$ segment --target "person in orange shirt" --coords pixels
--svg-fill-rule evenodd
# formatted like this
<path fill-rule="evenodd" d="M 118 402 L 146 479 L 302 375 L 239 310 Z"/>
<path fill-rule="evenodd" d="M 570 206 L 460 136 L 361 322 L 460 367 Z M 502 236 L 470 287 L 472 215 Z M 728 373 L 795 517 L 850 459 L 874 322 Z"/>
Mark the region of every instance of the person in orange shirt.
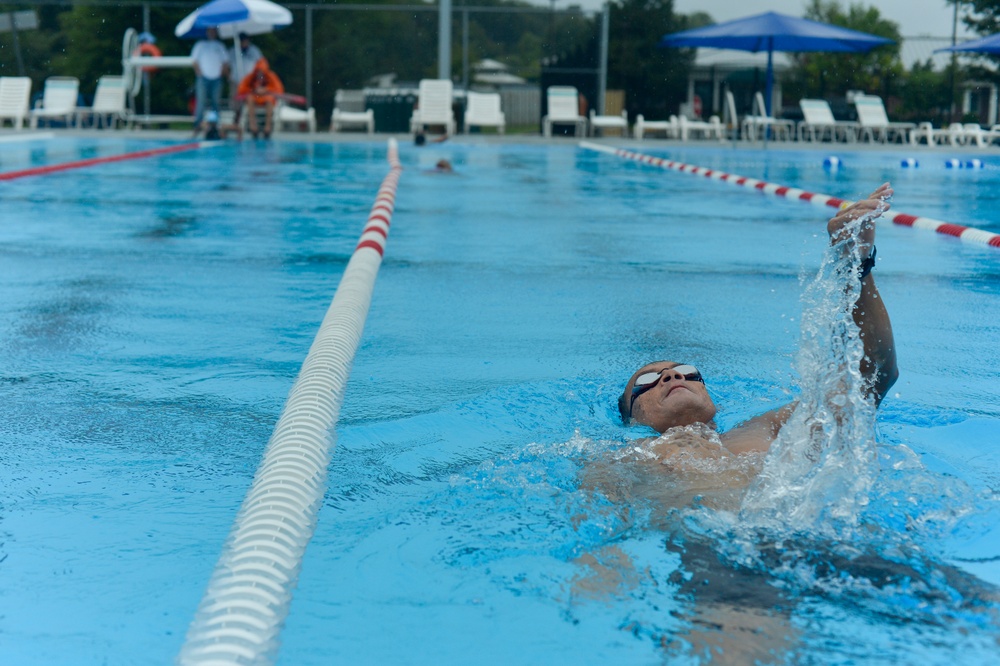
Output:
<path fill-rule="evenodd" d="M 269 138 L 272 131 L 272 119 L 277 96 L 284 93 L 284 88 L 282 82 L 274 72 L 270 70 L 268 62 L 265 58 L 261 58 L 250 73 L 241 81 L 238 90 L 238 97 L 245 100 L 249 129 L 254 138 L 258 138 L 260 132 L 258 126 L 256 111 L 258 107 L 263 107 L 265 111 L 265 118 L 264 137 Z"/>

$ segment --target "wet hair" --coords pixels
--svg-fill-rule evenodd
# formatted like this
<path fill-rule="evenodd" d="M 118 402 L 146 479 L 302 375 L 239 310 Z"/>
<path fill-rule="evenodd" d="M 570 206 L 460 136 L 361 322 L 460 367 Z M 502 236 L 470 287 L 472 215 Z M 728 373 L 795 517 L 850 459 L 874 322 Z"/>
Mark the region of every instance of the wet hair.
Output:
<path fill-rule="evenodd" d="M 618 407 L 621 419 L 624 425 L 628 425 L 631 418 L 629 411 L 630 407 L 629 402 L 629 398 L 626 391 L 623 390 L 623 393 L 619 396 L 618 403 Z M 627 390 L 627 383 L 626 388 Z"/>

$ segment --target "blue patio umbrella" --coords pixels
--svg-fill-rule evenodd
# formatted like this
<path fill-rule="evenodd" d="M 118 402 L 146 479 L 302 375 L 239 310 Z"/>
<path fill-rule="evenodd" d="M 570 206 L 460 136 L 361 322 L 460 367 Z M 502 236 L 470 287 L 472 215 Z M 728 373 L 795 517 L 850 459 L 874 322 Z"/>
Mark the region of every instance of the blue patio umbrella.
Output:
<path fill-rule="evenodd" d="M 1000 54 L 1000 33 L 983 38 L 969 41 L 959 44 L 953 46 L 936 49 L 935 52 L 947 51 L 950 52 L 971 52 Z"/>
<path fill-rule="evenodd" d="M 793 17 L 773 12 L 762 14 L 704 27 L 666 35 L 657 44 L 661 47 L 709 47 L 757 52 L 766 51 L 768 55 L 765 104 L 767 114 L 771 115 L 771 103 L 773 84 L 773 51 L 810 52 L 866 52 L 877 46 L 893 43 L 892 40 L 807 19 Z"/>

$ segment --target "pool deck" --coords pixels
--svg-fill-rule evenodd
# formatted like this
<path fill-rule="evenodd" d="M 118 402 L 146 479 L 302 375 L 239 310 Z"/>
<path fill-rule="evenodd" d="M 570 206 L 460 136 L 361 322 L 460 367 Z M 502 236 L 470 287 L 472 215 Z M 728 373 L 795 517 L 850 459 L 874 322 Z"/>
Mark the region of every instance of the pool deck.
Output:
<path fill-rule="evenodd" d="M 757 150 L 765 146 L 763 142 L 703 140 L 679 140 L 655 138 L 640 140 L 628 137 L 582 137 L 562 136 L 547 138 L 537 134 L 458 134 L 448 139 L 446 143 L 463 144 L 498 144 L 567 146 L 583 140 L 636 150 L 661 150 L 667 148 L 726 148 L 734 150 Z M 973 155 L 1000 155 L 1000 143 L 985 147 L 944 145 L 940 146 L 914 145 L 903 143 L 845 143 L 782 141 L 771 141 L 766 144 L 768 150 L 784 151 L 851 152 L 884 152 L 940 155 L 944 157 L 957 153 Z M 32 131 L 4 128 L 0 130 L 0 144 L 17 144 L 16 137 L 40 134 L 71 138 L 90 138 L 107 137 L 179 141 L 195 140 L 189 130 L 82 129 L 44 128 Z M 294 132 L 276 132 L 271 140 L 277 142 L 336 143 L 364 143 L 395 138 L 402 146 L 413 141 L 413 135 L 408 133 L 378 133 L 371 135 L 359 132 L 343 133 L 318 132 L 314 133 Z M 432 140 L 426 147 L 439 146 Z"/>

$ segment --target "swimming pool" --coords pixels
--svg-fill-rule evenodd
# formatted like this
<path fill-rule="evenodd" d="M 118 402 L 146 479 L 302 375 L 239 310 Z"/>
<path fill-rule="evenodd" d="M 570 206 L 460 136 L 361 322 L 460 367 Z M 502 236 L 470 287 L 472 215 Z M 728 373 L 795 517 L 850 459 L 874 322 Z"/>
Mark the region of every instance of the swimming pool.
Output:
<path fill-rule="evenodd" d="M 614 401 L 632 370 L 651 358 L 689 359 L 705 372 L 725 427 L 789 399 L 803 291 L 825 248 L 825 210 L 564 145 L 510 145 L 473 142 L 402 148 L 403 174 L 387 250 L 343 407 L 327 493 L 285 628 L 278 663 L 632 663 L 708 661 L 690 648 L 691 611 L 679 554 L 665 547 L 676 529 L 626 477 L 621 498 L 580 485 L 581 469 L 604 462 L 645 431 L 619 425 Z M 244 144 L 2 183 L 0 332 L 5 362 L 0 383 L 6 414 L 0 438 L 0 662 L 23 664 L 166 663 L 176 654 L 278 414 L 352 250 L 385 169 L 385 144 Z M 734 582 L 720 591 L 743 590 L 766 638 L 757 645 L 798 663 L 990 663 L 996 652 L 1000 543 L 995 499 L 1000 462 L 998 250 L 885 223 L 879 227 L 877 280 L 893 319 L 902 377 L 879 412 L 883 472 L 865 511 L 867 529 L 894 534 L 878 562 L 855 556 L 816 531 L 790 533 L 782 549 L 805 556 L 742 567 L 723 542 L 725 514 L 705 509 L 686 517 L 690 552 L 726 552 Z M 646 152 L 851 199 L 891 179 L 899 210 L 1000 232 L 1000 157 L 986 156 L 983 170 L 949 170 L 924 153 L 919 170 L 900 168 L 901 153 L 845 153 L 839 171 L 825 170 L 818 152 L 686 148 L 664 151 L 646 142 Z M 82 139 L 1 146 L 0 171 L 147 148 L 145 141 Z M 441 156 L 456 164 L 454 176 L 431 172 Z"/>

